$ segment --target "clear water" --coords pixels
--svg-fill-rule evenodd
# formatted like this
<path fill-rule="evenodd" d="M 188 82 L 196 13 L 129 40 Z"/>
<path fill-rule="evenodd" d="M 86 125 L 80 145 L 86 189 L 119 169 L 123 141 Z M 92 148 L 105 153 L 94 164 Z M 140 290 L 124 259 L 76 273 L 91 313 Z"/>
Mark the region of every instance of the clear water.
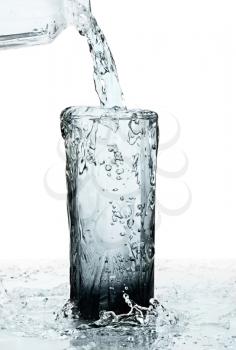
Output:
<path fill-rule="evenodd" d="M 108 108 L 116 106 L 123 107 L 124 103 L 123 93 L 120 86 L 116 65 L 112 54 L 108 44 L 104 35 L 96 20 L 92 14 L 89 5 L 85 6 L 81 5 L 78 7 L 77 22 L 77 27 L 81 35 L 85 36 L 88 42 L 89 48 L 93 62 L 95 88 L 99 97 L 101 105 Z"/>
<path fill-rule="evenodd" d="M 123 324 L 111 323 L 104 327 L 96 327 L 86 324 L 81 325 L 80 321 L 73 314 L 73 305 L 66 303 L 69 297 L 68 268 L 68 263 L 51 261 L 45 262 L 34 261 L 28 262 L 0 262 L 0 350 L 86 350 L 95 349 L 110 350 L 125 349 L 148 350 L 201 350 L 205 349 L 214 350 L 236 350 L 236 307 L 235 303 L 236 291 L 235 277 L 236 273 L 236 261 L 182 261 L 176 260 L 165 261 L 159 260 L 155 275 L 157 284 L 156 295 L 163 305 L 167 306 L 168 316 L 165 310 L 158 306 L 158 316 L 154 316 L 154 321 L 150 320 L 148 324 L 140 324 L 138 319 L 129 323 L 128 315 Z M 179 319 L 176 325 L 171 320 Z"/>
<path fill-rule="evenodd" d="M 116 314 L 112 311 L 103 311 L 101 312 L 99 320 L 92 323 L 88 325 L 91 327 L 104 327 L 109 325 L 116 326 L 135 326 L 156 325 L 157 319 L 162 322 L 170 323 L 168 325 L 176 325 L 178 320 L 177 316 L 172 313 L 168 312 L 164 306 L 160 304 L 157 299 L 151 298 L 149 302 L 149 307 L 144 307 L 139 305 L 132 301 L 127 293 L 123 293 L 123 299 L 130 309 L 129 313 L 123 314 Z"/>
<path fill-rule="evenodd" d="M 88 348 L 113 349 L 126 348 L 149 349 L 151 344 L 158 343 L 167 345 L 170 341 L 169 334 L 178 330 L 176 313 L 168 312 L 156 299 L 151 299 L 149 306 L 145 308 L 138 305 L 129 298 L 128 294 L 124 294 L 121 303 L 125 302 L 129 310 L 126 314 L 116 314 L 110 311 L 101 313 L 99 320 L 90 323 L 80 322 L 75 303 L 65 301 L 68 297 L 69 285 L 65 282 L 68 278 L 68 266 L 63 263 L 32 262 L 31 264 L 8 264 L 0 267 L 0 345 L 5 333 L 13 339 L 24 337 L 22 348 L 29 349 L 32 344 L 27 342 L 28 338 L 35 339 L 36 349 L 40 339 L 56 342 L 51 345 L 51 349 L 90 349 Z M 58 341 L 62 343 L 66 340 L 65 346 L 61 347 Z M 15 348 L 17 349 L 15 340 Z"/>

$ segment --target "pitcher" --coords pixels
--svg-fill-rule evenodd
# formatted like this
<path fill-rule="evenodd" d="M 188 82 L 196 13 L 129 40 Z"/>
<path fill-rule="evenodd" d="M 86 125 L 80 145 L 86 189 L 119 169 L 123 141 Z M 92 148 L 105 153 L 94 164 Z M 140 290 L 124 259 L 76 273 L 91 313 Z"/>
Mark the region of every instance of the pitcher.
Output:
<path fill-rule="evenodd" d="M 77 26 L 79 14 L 85 10 L 90 11 L 90 0 L 9 0 L 5 1 L 3 0 L 0 3 L 0 48 L 41 44 L 50 42 L 56 38 L 67 26 L 76 24 Z"/>

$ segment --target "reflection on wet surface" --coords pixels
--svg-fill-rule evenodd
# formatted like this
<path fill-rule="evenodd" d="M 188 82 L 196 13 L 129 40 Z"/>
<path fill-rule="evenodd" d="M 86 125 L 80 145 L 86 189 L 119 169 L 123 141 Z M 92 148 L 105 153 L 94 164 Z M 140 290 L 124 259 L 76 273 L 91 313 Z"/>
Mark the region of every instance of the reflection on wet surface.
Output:
<path fill-rule="evenodd" d="M 208 349 L 213 350 L 224 349 L 235 350 L 236 346 L 236 263 L 232 261 L 208 262 L 196 262 L 164 261 L 159 263 L 159 268 L 157 272 L 157 284 L 156 295 L 161 304 L 165 306 L 165 312 L 157 317 L 146 325 L 122 324 L 113 323 L 109 321 L 106 327 L 102 324 L 95 324 L 92 328 L 76 320 L 72 320 L 69 313 L 63 318 L 61 311 L 67 300 L 69 291 L 68 278 L 68 268 L 66 264 L 57 262 L 39 263 L 0 263 L 0 348 L 4 350 L 46 350 L 133 349 L 142 350 L 150 349 L 197 350 Z M 166 312 L 179 319 L 177 323 L 167 322 L 168 318 Z M 107 314 L 105 318 L 111 320 L 115 316 Z"/>

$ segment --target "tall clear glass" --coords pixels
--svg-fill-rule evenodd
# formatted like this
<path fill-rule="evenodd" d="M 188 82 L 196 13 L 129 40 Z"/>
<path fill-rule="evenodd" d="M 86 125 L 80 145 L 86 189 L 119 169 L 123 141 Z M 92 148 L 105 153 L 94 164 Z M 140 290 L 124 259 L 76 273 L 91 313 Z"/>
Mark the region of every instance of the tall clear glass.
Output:
<path fill-rule="evenodd" d="M 77 303 L 82 319 L 97 319 L 101 310 L 112 310 L 119 314 L 129 311 L 122 297 L 125 292 L 137 303 L 144 306 L 149 306 L 149 299 L 154 296 L 155 221 L 156 163 L 158 141 L 158 116 L 154 112 L 142 110 L 128 110 L 120 108 L 113 108 L 109 109 L 86 107 L 71 107 L 62 112 L 61 119 L 61 129 L 65 144 L 67 161 L 66 166 L 66 171 L 68 194 L 68 210 L 70 233 L 70 265 L 71 299 Z"/>

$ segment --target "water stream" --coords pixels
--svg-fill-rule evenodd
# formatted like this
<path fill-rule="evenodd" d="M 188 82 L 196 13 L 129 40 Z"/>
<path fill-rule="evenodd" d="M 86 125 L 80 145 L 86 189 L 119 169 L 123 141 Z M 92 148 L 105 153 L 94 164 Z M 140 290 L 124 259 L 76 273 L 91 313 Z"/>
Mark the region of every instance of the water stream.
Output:
<path fill-rule="evenodd" d="M 93 62 L 95 88 L 100 100 L 101 105 L 110 108 L 117 106 L 118 107 L 124 107 L 124 96 L 119 81 L 116 65 L 113 56 L 106 39 L 101 29 L 91 11 L 89 6 L 80 5 L 77 10 L 76 21 L 78 30 L 80 34 L 86 37 Z"/>

